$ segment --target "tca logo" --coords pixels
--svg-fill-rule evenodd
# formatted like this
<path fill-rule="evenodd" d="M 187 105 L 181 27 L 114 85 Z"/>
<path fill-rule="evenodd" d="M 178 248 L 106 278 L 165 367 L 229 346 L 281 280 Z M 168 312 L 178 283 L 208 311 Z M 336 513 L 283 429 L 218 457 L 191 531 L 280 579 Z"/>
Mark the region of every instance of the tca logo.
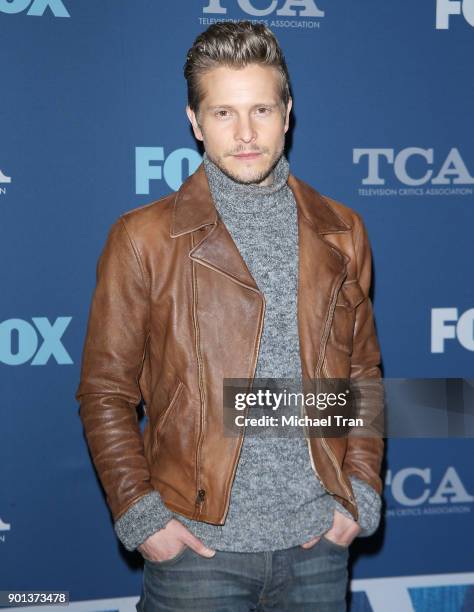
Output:
<path fill-rule="evenodd" d="M 458 316 L 458 308 L 433 308 L 431 311 L 431 353 L 445 353 L 445 340 L 453 339 L 457 339 L 462 346 L 467 350 L 474 351 L 474 308 L 469 309 L 460 316 Z"/>
<path fill-rule="evenodd" d="M 409 173 L 408 166 L 417 161 L 419 166 L 421 157 L 421 165 L 430 166 L 434 164 L 434 148 L 425 149 L 417 147 L 408 147 L 395 154 L 394 149 L 382 148 L 357 148 L 353 150 L 353 163 L 358 164 L 363 158 L 367 158 L 367 175 L 361 182 L 365 185 L 385 185 L 385 179 L 381 175 L 381 165 L 380 160 L 384 159 L 389 165 L 393 166 L 393 171 L 399 182 L 409 186 L 419 186 L 430 182 L 434 185 L 463 184 L 474 184 L 474 178 L 470 174 L 457 148 L 452 147 L 437 173 L 431 168 L 427 169 L 421 176 L 414 176 Z"/>
<path fill-rule="evenodd" d="M 11 527 L 12 526 L 8 523 L 4 522 L 0 516 L 0 542 L 4 542 L 6 541 L 6 537 L 4 533 L 1 532 L 3 532 L 10 531 Z"/>
<path fill-rule="evenodd" d="M 474 27 L 474 0 L 437 0 L 436 5 L 436 29 L 449 29 L 450 25 L 450 15 L 458 15 L 462 14 L 464 18 L 469 25 Z"/>
<path fill-rule="evenodd" d="M 265 8 L 256 8 L 252 0 L 237 0 L 237 3 L 241 10 L 247 14 L 256 17 L 264 17 L 276 11 L 276 15 L 291 17 L 297 16 L 302 17 L 324 17 L 325 12 L 318 8 L 314 0 L 285 0 L 280 8 L 277 9 L 279 3 L 278 0 L 270 0 L 268 4 Z M 208 5 L 203 8 L 203 13 L 221 14 L 222 15 L 227 13 L 227 8 L 221 5 L 222 0 L 209 0 Z M 299 9 L 298 13 L 295 9 Z"/>
<path fill-rule="evenodd" d="M 11 529 L 11 525 L 3 521 L 1 517 L 0 518 L 0 531 L 8 531 Z"/>
<path fill-rule="evenodd" d="M 62 0 L 0 0 L 0 12 L 11 14 L 20 13 L 28 9 L 27 15 L 34 16 L 42 16 L 48 7 L 55 17 L 70 17 L 69 13 L 64 5 Z"/>
<path fill-rule="evenodd" d="M 195 150 L 188 148 L 182 148 L 176 149 L 165 157 L 164 151 L 164 147 L 135 147 L 136 195 L 150 195 L 150 181 L 164 179 L 170 189 L 177 191 L 184 180 L 193 174 L 202 161 L 201 157 Z"/>
<path fill-rule="evenodd" d="M 402 506 L 412 507 L 427 504 L 470 503 L 474 502 L 474 496 L 467 492 L 455 468 L 450 465 L 438 483 L 433 481 L 431 468 L 408 467 L 393 474 L 391 470 L 387 471 L 385 485 L 391 489 L 391 493 L 395 501 Z"/>
<path fill-rule="evenodd" d="M 0 183 L 11 183 L 11 177 L 7 176 L 3 173 L 1 169 L 0 170 Z"/>
<path fill-rule="evenodd" d="M 31 317 L 35 327 L 27 321 L 20 319 L 9 319 L 0 323 L 0 363 L 13 366 L 23 364 L 31 360 L 31 365 L 46 365 L 50 357 L 54 358 L 59 365 L 72 364 L 72 360 L 62 343 L 61 339 L 72 317 L 59 317 L 52 323 L 45 317 Z"/>

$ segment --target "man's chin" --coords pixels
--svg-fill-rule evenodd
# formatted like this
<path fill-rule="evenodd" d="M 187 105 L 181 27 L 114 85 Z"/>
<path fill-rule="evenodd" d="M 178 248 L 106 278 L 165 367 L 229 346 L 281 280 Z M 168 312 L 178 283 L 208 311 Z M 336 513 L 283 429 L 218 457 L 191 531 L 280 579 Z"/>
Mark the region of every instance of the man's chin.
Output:
<path fill-rule="evenodd" d="M 221 169 L 226 175 L 234 181 L 241 184 L 246 185 L 260 183 L 266 179 L 272 172 L 273 168 L 271 166 L 267 168 L 259 169 L 248 168 L 245 170 L 237 170 L 233 168 L 226 167 Z"/>
<path fill-rule="evenodd" d="M 230 178 L 236 182 L 243 185 L 248 185 L 261 183 L 268 175 L 261 176 L 260 174 L 258 175 L 244 175 L 246 176 L 238 175 L 230 175 Z"/>

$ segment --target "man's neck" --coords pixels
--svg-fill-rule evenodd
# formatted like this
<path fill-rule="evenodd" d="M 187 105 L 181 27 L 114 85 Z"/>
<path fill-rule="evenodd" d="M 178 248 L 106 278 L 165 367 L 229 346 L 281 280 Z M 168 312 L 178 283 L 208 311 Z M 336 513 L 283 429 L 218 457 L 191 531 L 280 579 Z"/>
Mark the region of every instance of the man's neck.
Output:
<path fill-rule="evenodd" d="M 274 206 L 278 206 L 283 200 L 283 193 L 287 186 L 287 181 L 289 173 L 289 165 L 284 155 L 280 158 L 272 173 L 272 182 L 268 185 L 261 185 L 256 183 L 246 184 L 234 181 L 226 174 L 204 154 L 203 161 L 211 193 L 215 203 L 217 200 L 220 206 L 224 206 L 235 213 L 250 214 L 270 214 Z"/>

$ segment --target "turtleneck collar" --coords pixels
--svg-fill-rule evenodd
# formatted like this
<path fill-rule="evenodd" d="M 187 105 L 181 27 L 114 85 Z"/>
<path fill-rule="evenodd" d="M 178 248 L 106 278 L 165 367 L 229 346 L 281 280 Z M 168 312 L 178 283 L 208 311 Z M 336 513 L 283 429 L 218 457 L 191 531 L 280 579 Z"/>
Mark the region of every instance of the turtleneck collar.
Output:
<path fill-rule="evenodd" d="M 282 202 L 281 193 L 287 185 L 289 173 L 289 164 L 284 154 L 280 158 L 273 171 L 273 180 L 271 184 L 265 186 L 254 184 L 241 184 L 231 179 L 218 168 L 204 152 L 203 161 L 210 188 L 214 201 L 236 212 L 248 213 L 267 212 Z"/>

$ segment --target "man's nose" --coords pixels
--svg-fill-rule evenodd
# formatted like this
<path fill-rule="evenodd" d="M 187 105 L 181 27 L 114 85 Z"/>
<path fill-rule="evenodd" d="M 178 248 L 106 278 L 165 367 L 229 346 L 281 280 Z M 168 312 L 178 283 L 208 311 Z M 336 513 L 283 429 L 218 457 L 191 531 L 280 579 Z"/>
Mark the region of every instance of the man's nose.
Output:
<path fill-rule="evenodd" d="M 235 136 L 236 140 L 240 140 L 246 142 L 250 142 L 256 138 L 256 133 L 255 128 L 252 121 L 250 117 L 241 117 L 237 123 L 236 127 Z"/>

